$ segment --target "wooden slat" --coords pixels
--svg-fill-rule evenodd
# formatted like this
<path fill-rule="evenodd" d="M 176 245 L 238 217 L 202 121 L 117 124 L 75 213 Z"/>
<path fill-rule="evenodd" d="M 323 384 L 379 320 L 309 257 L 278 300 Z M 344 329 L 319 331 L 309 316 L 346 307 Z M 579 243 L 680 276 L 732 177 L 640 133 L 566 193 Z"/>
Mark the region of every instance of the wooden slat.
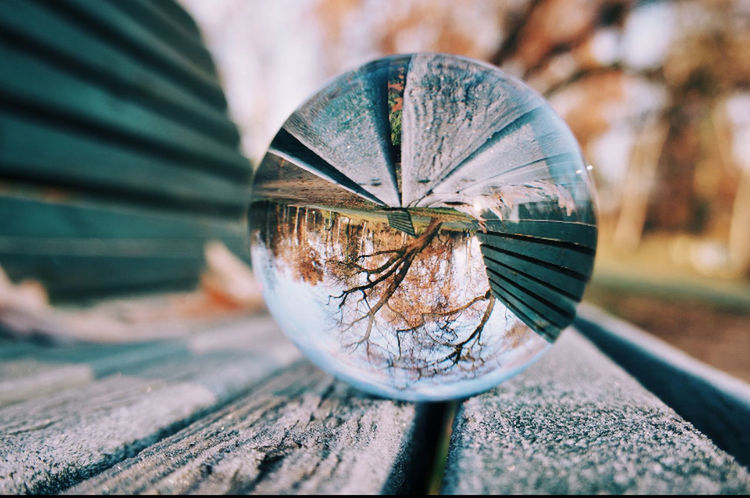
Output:
<path fill-rule="evenodd" d="M 60 491 L 130 456 L 169 433 L 236 397 L 255 383 L 298 358 L 297 350 L 283 338 L 271 319 L 264 317 L 233 324 L 228 330 L 210 329 L 175 346 L 176 352 L 147 365 L 120 364 L 119 373 L 86 383 L 75 382 L 72 388 L 49 394 L 42 394 L 0 409 L 0 455 L 0 493 L 46 493 Z M 85 361 L 73 364 L 89 365 Z"/>
<path fill-rule="evenodd" d="M 246 229 L 239 221 L 226 221 L 186 214 L 179 215 L 134 209 L 116 209 L 94 204 L 76 205 L 23 198 L 0 197 L 0 265 L 12 279 L 34 278 L 41 281 L 54 298 L 163 285 L 175 287 L 195 284 L 204 265 L 204 244 L 211 239 L 221 240 L 236 254 L 242 256 L 248 253 Z"/>
<path fill-rule="evenodd" d="M 0 81 L 0 92 L 4 98 L 30 109 L 37 109 L 78 120 L 91 127 L 117 135 L 122 140 L 135 140 L 141 143 L 174 151 L 179 154 L 192 156 L 195 161 L 204 161 L 214 169 L 238 177 L 249 177 L 250 169 L 248 162 L 233 149 L 127 99 L 122 99 L 117 95 L 69 73 L 63 69 L 47 64 L 32 56 L 0 42 L 0 54 L 4 67 L 4 76 Z"/>
<path fill-rule="evenodd" d="M 185 86 L 207 102 L 219 108 L 225 108 L 226 102 L 215 75 L 207 73 L 182 53 L 179 47 L 170 46 L 134 19 L 122 15 L 122 12 L 109 2 L 80 0 L 67 0 L 63 2 L 52 0 L 41 0 L 60 14 L 75 20 L 81 25 L 116 44 L 120 49 L 131 54 L 143 64 Z"/>
<path fill-rule="evenodd" d="M 456 415 L 442 492 L 495 494 L 528 493 L 608 493 L 619 494 L 750 493 L 750 473 L 731 457 L 641 386 L 573 329 L 568 329 L 547 355 L 521 375 L 491 391 L 465 401 Z"/>
<path fill-rule="evenodd" d="M 577 327 L 593 342 L 616 361 L 641 383 L 697 428 L 715 441 L 717 445 L 736 457 L 743 465 L 750 466 L 750 385 L 704 364 L 649 334 L 592 306 L 583 304 L 576 320 Z"/>
<path fill-rule="evenodd" d="M 88 81 L 108 88 L 119 95 L 134 100 L 139 100 L 158 111 L 168 114 L 190 126 L 225 143 L 232 148 L 237 146 L 239 138 L 236 130 L 223 111 L 206 103 L 180 84 L 142 65 L 129 54 L 118 49 L 75 23 L 35 1 L 8 0 L 0 4 L 0 28 L 6 38 L 11 36 L 41 57 L 52 59 L 58 64 L 63 64 L 68 71 L 74 71 Z"/>
<path fill-rule="evenodd" d="M 0 3 L 0 57 L 3 75 L 0 82 L 0 265 L 14 281 L 29 278 L 40 281 L 56 301 L 101 293 L 195 285 L 204 266 L 204 243 L 217 238 L 247 260 L 247 229 L 242 220 L 249 201 L 250 164 L 238 151 L 239 135 L 226 114 L 226 104 L 209 52 L 203 47 L 198 29 L 187 13 L 174 3 L 160 5 L 150 0 L 115 1 L 65 0 L 10 0 Z"/>
<path fill-rule="evenodd" d="M 342 77 L 322 90 L 293 113 L 284 125 L 284 130 L 332 167 L 339 173 L 387 206 L 396 207 L 401 205 L 397 183 L 395 165 L 392 157 L 387 110 L 387 66 L 378 63 L 364 67 L 355 73 Z M 366 164 L 366 169 L 360 166 Z"/>
<path fill-rule="evenodd" d="M 476 232 L 483 249 L 487 249 L 489 254 L 493 249 L 497 249 L 526 257 L 544 263 L 552 264 L 561 268 L 569 270 L 582 277 L 583 280 L 587 280 L 593 269 L 594 258 L 593 253 L 589 251 L 585 252 L 570 246 L 552 244 L 542 239 L 526 238 L 511 238 L 499 233 L 487 232 Z"/>
<path fill-rule="evenodd" d="M 153 2 L 153 5 L 163 11 L 174 22 L 182 26 L 183 30 L 200 38 L 200 32 L 199 28 L 192 17 L 190 15 L 179 3 L 174 0 L 160 0 Z"/>
<path fill-rule="evenodd" d="M 168 13 L 160 7 L 162 0 L 129 0 L 125 1 L 117 0 L 105 0 L 138 22 L 169 45 L 175 47 L 179 47 L 180 52 L 193 63 L 198 64 L 206 73 L 215 74 L 216 70 L 208 50 L 202 45 L 199 32 L 195 29 L 186 29 L 185 25 L 177 22 L 174 13 Z"/>
<path fill-rule="evenodd" d="M 66 130 L 47 122 L 36 120 L 28 116 L 6 113 L 0 116 L 0 128 L 3 144 L 0 148 L 0 173 L 7 177 L 64 186 L 78 190 L 98 191 L 138 198 L 146 197 L 163 204 L 171 203 L 209 213 L 215 208 L 219 214 L 226 212 L 242 213 L 249 201 L 249 187 L 239 182 L 221 178 L 208 172 L 183 167 L 182 163 L 150 154 L 142 150 L 130 148 L 73 130 Z"/>
<path fill-rule="evenodd" d="M 408 454 L 417 409 L 416 405 L 366 397 L 304 362 L 287 369 L 279 375 L 264 382 L 247 395 L 221 410 L 204 418 L 95 477 L 69 490 L 73 493 L 159 493 L 178 494 L 189 493 L 212 494 L 327 494 L 371 494 L 397 491 L 389 480 L 402 455 Z M 410 479 L 416 476 L 404 475 L 401 479 Z"/>
<path fill-rule="evenodd" d="M 153 341 L 125 344 L 71 343 L 46 347 L 38 345 L 25 350 L 16 350 L 15 354 L 0 358 L 0 408 L 16 402 L 53 394 L 63 389 L 90 383 L 93 379 L 111 375 L 123 370 L 178 354 L 184 354 L 184 344 L 173 341 Z M 35 346 L 27 342 L 20 345 Z M 3 345 L 13 346 L 12 342 Z"/>
<path fill-rule="evenodd" d="M 225 220 L 179 213 L 175 214 L 134 208 L 114 207 L 92 203 L 84 198 L 78 198 L 76 205 L 71 204 L 69 195 L 64 195 L 61 201 L 45 200 L 36 198 L 0 196 L 0 236 L 33 237 L 88 237 L 93 239 L 112 238 L 179 240 L 202 238 L 230 239 L 244 236 L 244 227 L 239 224 L 237 220 Z"/>
<path fill-rule="evenodd" d="M 513 80 L 499 78 L 498 73 L 491 68 L 478 66 L 470 61 L 458 59 L 447 59 L 438 54 L 420 54 L 411 58 L 404 91 L 402 141 L 402 198 L 404 207 L 415 206 L 457 166 L 501 128 L 539 105 L 539 98 L 528 93 Z M 508 98 L 508 94 L 528 99 Z M 450 140 L 450 147 L 445 141 Z"/>
<path fill-rule="evenodd" d="M 15 244 L 12 249 L 1 248 L 0 265 L 13 281 L 32 279 L 41 282 L 54 300 L 88 297 L 97 297 L 101 294 L 129 291 L 145 290 L 164 287 L 173 289 L 194 287 L 197 283 L 205 264 L 201 254 L 202 244 L 193 243 L 189 248 L 195 252 L 195 256 L 171 256 L 161 251 L 134 257 L 117 254 L 123 250 L 118 244 L 107 245 L 102 251 L 110 253 L 100 255 L 68 253 L 56 248 L 54 253 L 33 252 L 37 245 L 32 241 L 27 244 Z"/>

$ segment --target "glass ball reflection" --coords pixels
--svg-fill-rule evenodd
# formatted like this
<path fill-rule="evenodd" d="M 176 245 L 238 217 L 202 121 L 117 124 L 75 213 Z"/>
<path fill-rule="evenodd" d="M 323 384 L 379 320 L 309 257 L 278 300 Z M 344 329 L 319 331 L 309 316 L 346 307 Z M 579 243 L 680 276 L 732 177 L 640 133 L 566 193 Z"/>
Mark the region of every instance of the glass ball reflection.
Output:
<path fill-rule="evenodd" d="M 381 58 L 335 79 L 296 110 L 279 131 L 254 176 L 249 220 L 252 260 L 269 309 L 287 335 L 320 367 L 370 393 L 407 400 L 435 400 L 464 397 L 490 388 L 522 370 L 542 354 L 572 320 L 593 267 L 597 236 L 590 178 L 576 141 L 565 124 L 536 92 L 493 66 L 448 54 L 417 54 Z"/>

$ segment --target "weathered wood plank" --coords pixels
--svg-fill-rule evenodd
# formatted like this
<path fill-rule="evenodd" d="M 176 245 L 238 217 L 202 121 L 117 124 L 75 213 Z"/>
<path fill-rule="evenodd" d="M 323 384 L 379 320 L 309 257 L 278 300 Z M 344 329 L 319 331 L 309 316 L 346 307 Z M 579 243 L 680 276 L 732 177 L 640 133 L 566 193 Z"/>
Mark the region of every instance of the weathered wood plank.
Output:
<path fill-rule="evenodd" d="M 231 400 L 255 383 L 298 358 L 299 353 L 281 334 L 269 317 L 235 323 L 222 330 L 206 330 L 202 335 L 185 339 L 176 353 L 152 362 L 147 366 L 135 364 L 124 364 L 116 374 L 51 394 L 41 395 L 0 409 L 0 456 L 0 493 L 39 493 L 59 491 L 91 476 L 133 454 L 200 416 Z"/>
<path fill-rule="evenodd" d="M 388 71 L 387 65 L 368 65 L 352 74 L 347 74 L 322 90 L 293 113 L 284 125 L 285 130 L 348 179 L 348 183 L 354 183 L 386 205 L 396 207 L 401 205 L 395 166 L 391 153 L 386 98 Z"/>
<path fill-rule="evenodd" d="M 54 393 L 62 389 L 89 383 L 96 379 L 139 365 L 148 363 L 177 354 L 184 354 L 186 346 L 180 341 L 151 341 L 131 344 L 72 343 L 50 347 L 32 344 L 27 350 L 17 349 L 14 355 L 0 358 L 0 408 L 13 403 Z"/>
<path fill-rule="evenodd" d="M 236 493 L 240 494 L 315 493 L 374 493 L 396 491 L 385 484 L 412 442 L 417 405 L 367 397 L 328 376 L 307 362 L 300 362 L 259 386 L 246 396 L 111 468 L 101 474 L 70 489 L 70 493 Z M 401 475 L 407 479 L 415 476 Z"/>
<path fill-rule="evenodd" d="M 475 64 L 466 60 L 445 59 L 442 55 L 422 54 L 412 57 L 406 79 L 403 108 L 402 163 L 402 199 L 404 207 L 419 205 L 421 200 L 440 183 L 465 159 L 498 131 L 525 113 L 530 111 L 541 103 L 538 97 L 529 96 L 528 100 L 510 99 L 507 94 L 526 95 L 515 80 L 498 78 L 497 73 L 489 67 L 478 70 Z M 453 147 L 447 147 L 444 141 L 449 138 Z"/>
<path fill-rule="evenodd" d="M 653 336 L 592 306 L 583 304 L 577 318 L 576 325 L 584 335 L 622 366 L 642 384 L 713 440 L 720 447 L 734 456 L 743 464 L 750 467 L 750 386 L 740 380 L 707 365 L 672 347 Z"/>
<path fill-rule="evenodd" d="M 487 393 L 467 400 L 459 410 L 454 425 L 443 488 L 445 493 L 656 493 L 750 493 L 750 474 L 729 455 L 716 447 L 711 441 L 645 389 L 574 330 L 569 329 L 547 355 L 517 378 Z"/>

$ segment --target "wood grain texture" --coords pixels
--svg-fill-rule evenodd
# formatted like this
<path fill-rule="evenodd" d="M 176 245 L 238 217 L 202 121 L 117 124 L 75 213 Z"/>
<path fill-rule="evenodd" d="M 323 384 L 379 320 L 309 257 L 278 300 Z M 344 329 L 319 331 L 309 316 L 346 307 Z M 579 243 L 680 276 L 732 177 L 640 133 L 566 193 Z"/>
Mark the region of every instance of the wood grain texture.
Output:
<path fill-rule="evenodd" d="M 141 343 L 125 344 L 81 343 L 75 342 L 47 347 L 37 344 L 20 343 L 33 347 L 17 350 L 11 355 L 0 359 L 0 408 L 13 403 L 55 393 L 66 388 L 87 384 L 97 378 L 101 378 L 140 365 L 185 353 L 185 345 L 180 341 L 150 341 Z M 12 347 L 18 345 L 4 341 L 1 347 Z"/>
<path fill-rule="evenodd" d="M 550 353 L 518 377 L 492 391 L 465 401 L 455 419 L 443 489 L 447 493 L 639 493 L 750 493 L 750 475 L 747 470 L 639 384 L 574 330 L 568 329 Z"/>
<path fill-rule="evenodd" d="M 58 365 L 57 375 L 73 378 L 70 388 L 51 393 L 42 391 L 37 396 L 0 408 L 0 455 L 0 493 L 46 493 L 62 490 L 130 456 L 200 416 L 213 410 L 244 392 L 255 383 L 298 358 L 300 354 L 281 334 L 269 317 L 258 317 L 212 329 L 174 344 L 167 354 L 154 354 L 149 362 L 142 364 L 122 355 L 109 357 L 112 363 L 100 378 L 96 379 L 97 354 L 68 361 L 67 365 L 90 369 L 90 382 L 80 378 L 80 368 L 66 370 L 66 359 L 38 356 L 36 373 L 27 372 L 27 378 L 41 380 L 50 373 L 50 365 Z"/>
<path fill-rule="evenodd" d="M 750 466 L 750 385 L 721 371 L 714 369 L 631 324 L 618 319 L 590 305 L 582 304 L 575 324 L 586 337 L 609 355 L 648 389 L 713 440 L 720 447 L 734 456 L 746 466 Z"/>
<path fill-rule="evenodd" d="M 284 129 L 345 176 L 388 206 L 396 207 L 400 205 L 395 168 L 391 155 L 386 93 L 387 89 L 387 67 L 370 72 L 369 66 L 365 66 L 355 73 L 346 75 L 324 89 L 296 111 L 284 125 Z"/>
<path fill-rule="evenodd" d="M 386 484 L 393 469 L 399 466 L 400 455 L 408 453 L 417 405 L 368 397 L 323 373 L 306 362 L 300 362 L 260 385 L 246 396 L 193 424 L 101 474 L 70 489 L 70 493 L 204 493 L 208 494 L 363 493 L 369 494 L 392 491 Z"/>
<path fill-rule="evenodd" d="M 446 62 L 443 55 L 417 55 L 412 58 L 406 78 L 404 101 L 402 133 L 402 196 L 403 206 L 419 206 L 422 198 L 452 172 L 461 162 L 493 136 L 496 132 L 539 105 L 540 99 L 522 89 L 516 81 L 511 79 L 501 79 L 493 68 L 478 68 L 475 63 L 459 59 Z M 509 94 L 527 96 L 527 99 L 509 98 Z"/>

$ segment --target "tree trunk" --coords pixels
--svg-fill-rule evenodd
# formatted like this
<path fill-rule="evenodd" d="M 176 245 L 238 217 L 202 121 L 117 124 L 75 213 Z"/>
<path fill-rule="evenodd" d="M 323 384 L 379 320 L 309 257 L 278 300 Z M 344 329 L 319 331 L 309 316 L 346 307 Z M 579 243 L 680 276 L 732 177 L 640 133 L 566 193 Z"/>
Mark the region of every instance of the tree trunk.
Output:
<path fill-rule="evenodd" d="M 638 247 L 646 219 L 649 196 L 653 185 L 660 155 L 667 135 L 668 127 L 665 121 L 657 117 L 646 123 L 641 129 L 631 156 L 630 165 L 622 189 L 620 204 L 621 208 L 613 237 L 616 247 L 632 251 Z"/>

